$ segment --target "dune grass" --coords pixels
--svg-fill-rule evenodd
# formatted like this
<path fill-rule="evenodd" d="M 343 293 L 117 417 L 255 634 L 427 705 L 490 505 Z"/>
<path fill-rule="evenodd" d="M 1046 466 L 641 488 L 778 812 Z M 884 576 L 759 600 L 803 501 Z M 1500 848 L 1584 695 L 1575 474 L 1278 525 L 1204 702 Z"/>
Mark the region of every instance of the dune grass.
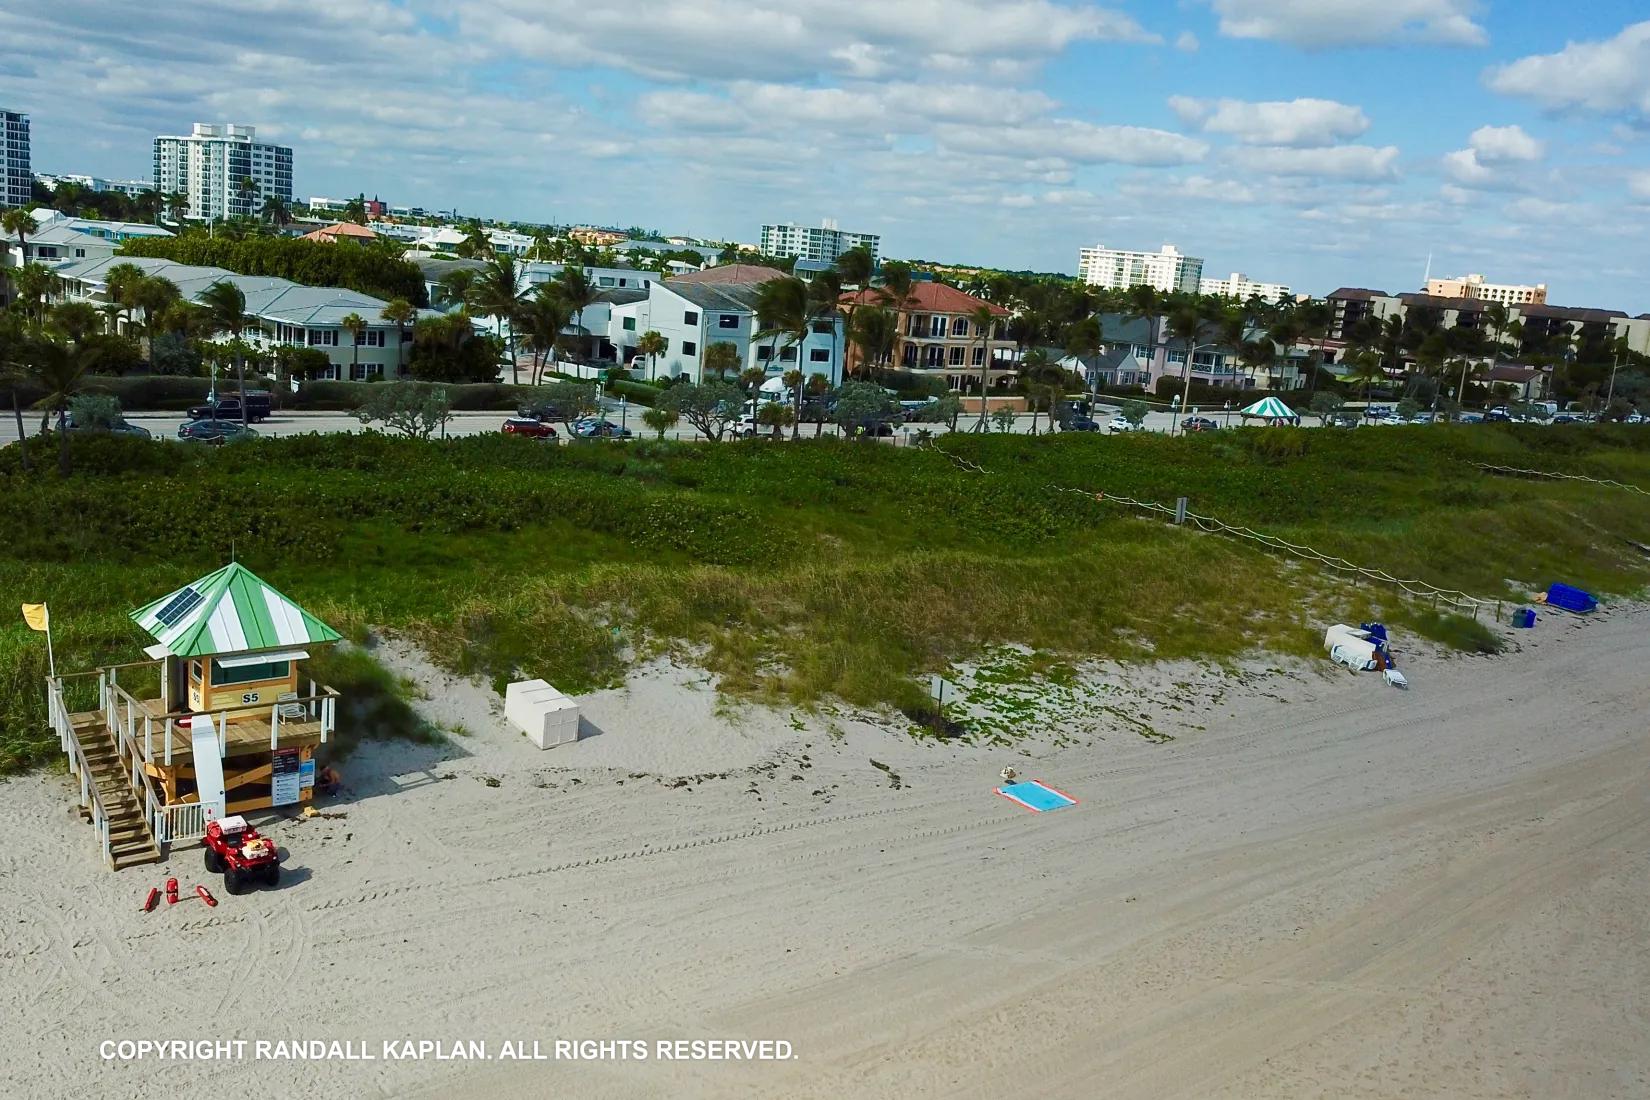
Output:
<path fill-rule="evenodd" d="M 1185 494 L 1195 509 L 1405 576 L 1490 597 L 1527 598 L 1521 587 L 1561 579 L 1610 595 L 1640 590 L 1650 570 L 1634 542 L 1650 544 L 1650 500 L 1617 489 L 1486 476 L 1475 461 L 1606 476 L 1650 486 L 1650 435 L 1627 428 L 1496 428 L 1477 426 L 1297 433 L 1257 429 L 1176 440 L 1153 437 L 942 437 L 939 446 L 986 469 L 963 474 L 944 453 L 829 441 L 555 447 L 493 436 L 423 444 L 375 436 L 274 438 L 212 452 L 113 439 L 76 439 L 74 478 L 20 472 L 14 447 L 0 452 L 0 590 L 10 602 L 51 602 L 61 669 L 134 659 L 143 641 L 125 611 L 236 557 L 354 639 L 376 625 L 414 634 L 446 665 L 504 679 L 527 673 L 576 691 L 620 681 L 641 656 L 669 651 L 707 667 L 727 693 L 806 706 L 831 696 L 862 706 L 920 707 L 923 674 L 1008 642 L 1070 657 L 1227 659 L 1258 648 L 1315 653 L 1314 620 L 1381 613 L 1426 636 L 1474 653 L 1492 648 L 1495 633 L 1228 540 L 1180 528 L 1050 486 L 1168 501 Z M 0 770 L 49 756 L 42 699 L 45 647 L 15 618 L 0 625 Z M 353 722 L 367 734 L 417 731 L 404 700 L 365 656 L 336 655 L 325 675 L 363 700 Z"/>

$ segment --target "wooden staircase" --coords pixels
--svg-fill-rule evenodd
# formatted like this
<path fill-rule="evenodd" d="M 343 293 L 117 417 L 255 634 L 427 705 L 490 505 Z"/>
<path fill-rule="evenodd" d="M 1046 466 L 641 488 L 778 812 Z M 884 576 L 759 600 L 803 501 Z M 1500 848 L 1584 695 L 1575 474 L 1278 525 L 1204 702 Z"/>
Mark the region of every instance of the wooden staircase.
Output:
<path fill-rule="evenodd" d="M 132 788 L 127 770 L 131 766 L 120 758 L 115 742 L 105 726 L 101 714 L 75 715 L 74 734 L 86 759 L 99 799 L 109 815 L 110 859 L 112 868 L 118 870 L 131 866 L 160 862 L 163 858 L 146 818 L 143 804 Z M 82 806 L 80 813 L 84 820 L 91 821 L 91 812 Z"/>

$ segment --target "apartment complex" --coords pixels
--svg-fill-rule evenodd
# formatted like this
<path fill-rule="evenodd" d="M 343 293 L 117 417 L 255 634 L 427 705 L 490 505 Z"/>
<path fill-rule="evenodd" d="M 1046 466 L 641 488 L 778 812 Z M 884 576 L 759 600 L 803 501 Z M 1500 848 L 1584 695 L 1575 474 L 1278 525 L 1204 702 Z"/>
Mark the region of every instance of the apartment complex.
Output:
<path fill-rule="evenodd" d="M 119 193 L 135 199 L 155 187 L 152 180 L 121 180 L 78 174 L 39 174 L 36 178 L 46 187 L 54 192 L 62 184 L 72 184 L 86 191 L 96 193 Z"/>
<path fill-rule="evenodd" d="M 155 225 L 79 218 L 45 207 L 32 210 L 37 229 L 20 244 L 14 236 L 0 241 L 0 266 L 19 267 L 32 262 L 55 266 L 73 261 L 103 259 L 114 256 L 121 243 L 132 238 L 173 236 L 168 230 Z"/>
<path fill-rule="evenodd" d="M 30 203 L 32 195 L 32 169 L 30 147 L 30 127 L 28 115 L 0 108 L 0 207 L 21 207 Z"/>
<path fill-rule="evenodd" d="M 273 196 L 288 204 L 292 199 L 292 148 L 256 142 L 254 126 L 196 123 L 189 136 L 158 136 L 154 141 L 153 168 L 154 187 L 163 194 L 181 193 L 188 199 L 188 218 L 208 221 L 238 216 L 255 217 L 265 200 Z M 249 178 L 256 187 L 244 185 Z"/>
<path fill-rule="evenodd" d="M 1199 293 L 1206 296 L 1218 296 L 1246 301 L 1257 297 L 1267 302 L 1276 303 L 1291 298 L 1291 288 L 1282 284 L 1270 284 L 1258 282 L 1241 273 L 1233 273 L 1229 279 L 1215 279 L 1203 278 L 1199 280 Z"/>
<path fill-rule="evenodd" d="M 1470 274 L 1463 277 L 1450 279 L 1428 279 L 1423 293 L 1434 297 L 1479 300 L 1510 306 L 1532 304 L 1545 304 L 1547 299 L 1547 284 L 1526 285 L 1490 284 L 1482 274 Z"/>
<path fill-rule="evenodd" d="M 1159 252 L 1153 253 L 1111 249 L 1100 246 L 1080 249 L 1079 278 L 1085 284 L 1106 289 L 1125 289 L 1139 285 L 1148 285 L 1161 292 L 1199 293 L 1203 264 L 1202 259 L 1181 254 L 1172 244 L 1165 244 Z"/>
<path fill-rule="evenodd" d="M 841 231 L 833 221 L 826 221 L 819 227 L 809 227 L 792 224 L 765 224 L 762 228 L 760 250 L 765 255 L 779 257 L 796 257 L 800 259 L 832 264 L 845 252 L 862 246 L 869 250 L 874 264 L 879 261 L 880 235 Z"/>

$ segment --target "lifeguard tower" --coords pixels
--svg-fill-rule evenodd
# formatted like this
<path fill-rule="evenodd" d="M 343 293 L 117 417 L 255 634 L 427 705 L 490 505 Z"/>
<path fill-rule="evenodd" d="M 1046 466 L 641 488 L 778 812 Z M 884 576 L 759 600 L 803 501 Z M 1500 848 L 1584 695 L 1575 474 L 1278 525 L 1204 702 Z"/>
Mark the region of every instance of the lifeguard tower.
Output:
<path fill-rule="evenodd" d="M 131 618 L 156 640 L 143 651 L 150 660 L 49 679 L 51 721 L 80 786 L 81 814 L 97 828 L 104 856 L 113 868 L 160 860 L 168 844 L 202 837 L 208 821 L 245 811 L 305 803 L 313 797 L 316 751 L 335 731 L 337 691 L 302 677 L 300 665 L 315 647 L 338 642 L 340 635 L 236 562 L 132 612 Z M 96 677 L 97 709 L 73 712 L 65 700 Z"/>

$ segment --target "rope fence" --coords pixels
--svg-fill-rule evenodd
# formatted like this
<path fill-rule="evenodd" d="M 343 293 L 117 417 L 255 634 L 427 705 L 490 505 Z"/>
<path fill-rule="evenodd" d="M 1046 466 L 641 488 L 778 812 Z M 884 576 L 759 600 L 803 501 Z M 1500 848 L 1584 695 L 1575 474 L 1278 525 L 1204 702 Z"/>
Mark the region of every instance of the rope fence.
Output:
<path fill-rule="evenodd" d="M 1581 475 L 1547 471 L 1530 470 L 1482 463 L 1472 463 L 1478 468 L 1490 473 L 1556 480 L 1579 481 L 1609 487 L 1622 489 L 1650 497 L 1650 492 L 1636 485 Z"/>
<path fill-rule="evenodd" d="M 1475 620 L 1482 611 L 1493 609 L 1496 621 L 1500 621 L 1503 607 L 1501 600 L 1480 599 L 1459 590 L 1443 589 L 1424 581 L 1395 577 L 1383 570 L 1367 568 L 1349 560 L 1246 527 L 1232 525 L 1211 516 L 1200 515 L 1187 510 L 1182 518 L 1204 532 L 1253 542 L 1271 550 L 1324 566 L 1355 581 L 1363 580 L 1390 585 L 1412 597 L 1431 601 L 1434 607 L 1446 605 L 1457 611 L 1470 613 Z M 1094 502 L 1113 504 L 1167 517 L 1173 522 L 1180 522 L 1182 515 L 1178 509 L 1158 502 L 1137 500 L 1128 497 L 1049 484 L 1047 488 L 1053 492 L 1078 496 Z M 944 455 L 961 470 L 977 474 L 988 473 L 979 465 L 930 443 L 930 448 Z"/>

